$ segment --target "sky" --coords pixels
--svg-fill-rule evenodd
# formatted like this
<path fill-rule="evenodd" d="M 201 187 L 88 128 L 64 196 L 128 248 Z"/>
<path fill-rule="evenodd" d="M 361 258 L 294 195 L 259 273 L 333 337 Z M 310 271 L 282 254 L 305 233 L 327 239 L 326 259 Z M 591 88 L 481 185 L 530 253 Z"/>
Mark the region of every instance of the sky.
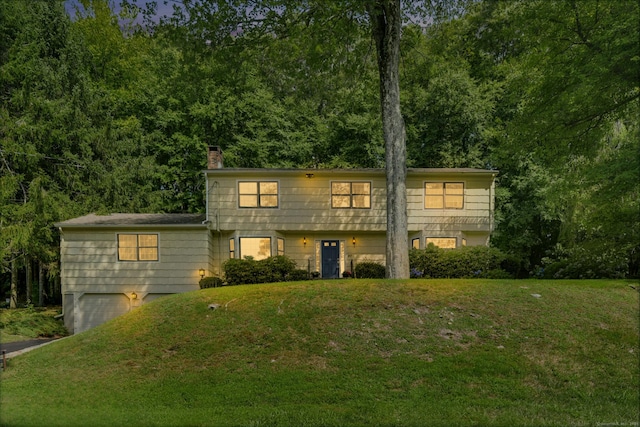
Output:
<path fill-rule="evenodd" d="M 175 0 L 156 0 L 157 6 L 157 16 L 171 15 L 173 11 L 173 4 L 180 4 L 180 2 Z M 79 0 L 65 0 L 65 8 L 72 18 L 75 16 L 75 12 L 78 7 L 82 10 L 83 8 Z M 148 2 L 149 3 L 153 0 L 129 0 L 129 2 L 137 5 L 143 10 Z M 110 3 L 114 5 L 114 9 L 117 14 L 120 10 L 120 6 L 121 0 L 109 0 Z"/>

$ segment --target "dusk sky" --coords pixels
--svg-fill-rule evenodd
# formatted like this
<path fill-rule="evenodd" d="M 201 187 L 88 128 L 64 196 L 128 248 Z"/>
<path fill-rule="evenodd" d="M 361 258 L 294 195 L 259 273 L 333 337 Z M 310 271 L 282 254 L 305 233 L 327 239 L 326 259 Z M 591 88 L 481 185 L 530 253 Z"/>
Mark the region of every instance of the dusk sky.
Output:
<path fill-rule="evenodd" d="M 169 15 L 173 12 L 173 4 L 179 4 L 179 1 L 171 0 L 156 0 L 158 16 Z M 65 0 L 65 8 L 69 14 L 73 17 L 75 14 L 76 7 L 83 8 L 79 0 Z M 153 0 L 130 0 L 130 2 L 137 5 L 143 10 L 148 2 L 149 3 Z M 120 0 L 111 0 L 111 2 L 114 6 L 115 11 L 118 12 L 120 9 Z"/>

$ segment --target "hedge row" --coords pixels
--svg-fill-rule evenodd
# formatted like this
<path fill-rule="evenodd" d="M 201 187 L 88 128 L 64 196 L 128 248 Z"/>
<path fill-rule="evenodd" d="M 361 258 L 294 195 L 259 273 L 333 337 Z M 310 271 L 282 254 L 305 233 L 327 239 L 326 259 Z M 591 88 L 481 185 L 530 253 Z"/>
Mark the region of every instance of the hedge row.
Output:
<path fill-rule="evenodd" d="M 425 249 L 412 249 L 410 253 L 410 259 L 411 277 L 416 278 L 512 278 L 520 264 L 497 249 L 483 246 L 473 246 L 454 249 L 443 249 L 431 244 Z"/>
<path fill-rule="evenodd" d="M 483 246 L 465 247 L 454 249 L 442 249 L 430 244 L 426 249 L 418 250 L 412 249 L 410 253 L 411 278 L 512 278 L 517 273 L 519 266 L 518 262 L 496 249 Z M 250 257 L 243 259 L 229 259 L 223 266 L 225 281 L 227 285 L 233 285 L 308 280 L 310 276 L 306 270 L 297 269 L 294 261 L 285 256 L 275 256 L 261 260 L 256 260 Z M 374 262 L 365 261 L 358 263 L 355 267 L 355 278 L 385 278 L 385 266 Z M 200 288 L 217 287 L 223 284 L 222 279 L 215 277 L 205 277 L 200 282 Z"/>
<path fill-rule="evenodd" d="M 223 268 L 227 285 L 267 283 L 285 281 L 290 281 L 305 280 L 309 278 L 306 270 L 297 269 L 294 261 L 285 256 L 274 256 L 261 260 L 256 260 L 251 257 L 245 257 L 245 259 L 230 259 L 224 263 Z"/>

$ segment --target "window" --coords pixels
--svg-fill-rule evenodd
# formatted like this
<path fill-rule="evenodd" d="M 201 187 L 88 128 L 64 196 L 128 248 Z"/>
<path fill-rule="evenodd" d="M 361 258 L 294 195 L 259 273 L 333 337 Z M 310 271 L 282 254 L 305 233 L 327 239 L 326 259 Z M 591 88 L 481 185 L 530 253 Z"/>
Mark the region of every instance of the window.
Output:
<path fill-rule="evenodd" d="M 438 247 L 448 249 L 452 249 L 456 248 L 456 238 L 426 238 L 426 244 L 428 245 L 431 243 Z"/>
<path fill-rule="evenodd" d="M 331 182 L 331 204 L 332 208 L 355 208 L 366 209 L 371 207 L 371 182 Z"/>
<path fill-rule="evenodd" d="M 250 238 L 244 238 L 240 237 L 240 249 L 242 258 L 249 256 L 256 260 L 261 260 L 267 258 L 271 256 L 271 238 L 268 237 L 264 238 L 259 237 L 257 238 L 252 237 Z"/>
<path fill-rule="evenodd" d="M 236 239 L 233 238 L 229 239 L 229 257 L 230 259 L 234 259 L 235 257 L 235 240 Z"/>
<path fill-rule="evenodd" d="M 424 207 L 428 209 L 463 209 L 464 193 L 464 184 L 462 183 L 434 182 L 427 182 L 425 185 L 425 203 Z"/>
<path fill-rule="evenodd" d="M 412 248 L 415 249 L 420 249 L 420 238 L 416 238 L 412 239 Z"/>
<path fill-rule="evenodd" d="M 239 207 L 244 208 L 278 208 L 278 182 L 266 181 L 262 182 L 255 181 L 251 182 L 238 182 Z"/>
<path fill-rule="evenodd" d="M 285 242 L 283 238 L 277 238 L 277 253 L 280 257 L 281 256 L 285 255 L 285 250 L 284 246 Z"/>
<path fill-rule="evenodd" d="M 117 234 L 118 248 L 118 261 L 158 261 L 158 234 Z"/>

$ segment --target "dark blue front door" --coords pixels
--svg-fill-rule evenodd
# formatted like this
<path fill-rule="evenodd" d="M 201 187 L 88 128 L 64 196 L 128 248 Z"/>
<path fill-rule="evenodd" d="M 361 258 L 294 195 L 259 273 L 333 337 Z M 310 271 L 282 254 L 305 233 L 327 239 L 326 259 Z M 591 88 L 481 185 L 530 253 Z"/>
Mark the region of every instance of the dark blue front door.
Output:
<path fill-rule="evenodd" d="M 340 278 L 339 265 L 339 241 L 321 241 L 322 247 L 322 278 Z"/>

